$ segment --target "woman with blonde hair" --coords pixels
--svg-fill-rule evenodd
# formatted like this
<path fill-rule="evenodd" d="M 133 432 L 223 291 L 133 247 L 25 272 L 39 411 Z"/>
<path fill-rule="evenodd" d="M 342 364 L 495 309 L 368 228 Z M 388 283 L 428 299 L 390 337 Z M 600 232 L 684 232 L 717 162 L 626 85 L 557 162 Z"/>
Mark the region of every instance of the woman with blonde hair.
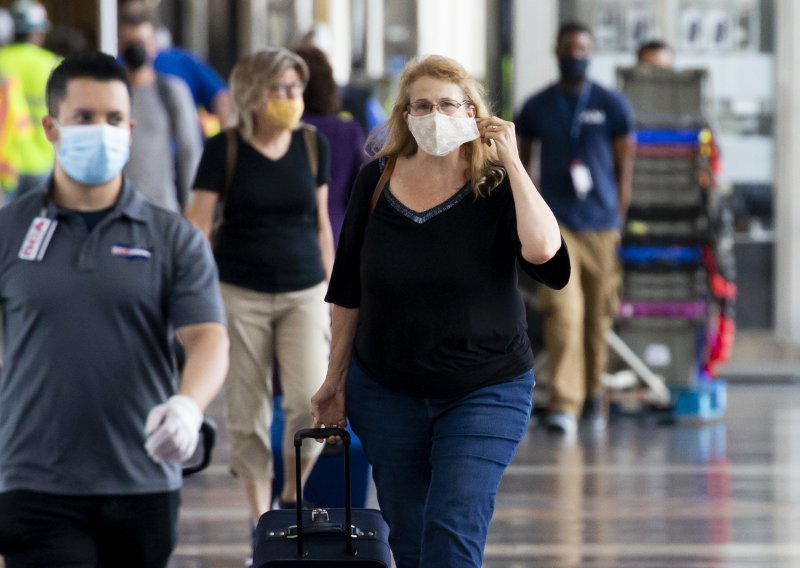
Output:
<path fill-rule="evenodd" d="M 569 278 L 569 258 L 553 214 L 538 193 L 519 158 L 513 124 L 490 114 L 477 82 L 454 60 L 436 55 L 410 60 L 400 78 L 399 92 L 387 124 L 372 141 L 379 158 L 364 167 L 355 184 L 344 222 L 326 301 L 333 303 L 331 358 L 324 384 L 311 400 L 316 425 L 340 426 L 349 420 L 372 466 L 381 510 L 390 528 L 390 542 L 398 568 L 480 567 L 499 482 L 528 426 L 533 388 L 532 359 L 522 300 L 517 290 L 517 266 L 549 287 L 562 288 Z"/>
<path fill-rule="evenodd" d="M 231 341 L 230 366 L 224 389 L 226 423 L 231 439 L 231 471 L 239 479 L 248 499 L 254 525 L 261 514 L 271 509 L 273 466 L 270 431 L 273 411 L 272 368 L 276 355 L 279 362 L 285 419 L 283 487 L 277 498 L 281 507 L 294 507 L 296 496 L 292 437 L 295 431 L 312 425 L 307 400 L 321 384 L 328 360 L 330 333 L 329 309 L 323 300 L 333 261 L 333 241 L 327 206 L 330 149 L 326 140 L 312 131 L 314 139 L 308 142 L 308 130 L 298 123 L 303 112 L 303 91 L 308 79 L 308 68 L 301 58 L 286 49 L 272 48 L 246 56 L 233 68 L 230 83 L 239 119 L 235 131 L 221 133 L 208 141 L 197 173 L 188 218 L 210 236 L 218 208 L 222 217 L 214 231 L 213 249 L 218 264 Z M 302 476 L 304 482 L 321 450 L 313 444 L 303 445 Z"/>

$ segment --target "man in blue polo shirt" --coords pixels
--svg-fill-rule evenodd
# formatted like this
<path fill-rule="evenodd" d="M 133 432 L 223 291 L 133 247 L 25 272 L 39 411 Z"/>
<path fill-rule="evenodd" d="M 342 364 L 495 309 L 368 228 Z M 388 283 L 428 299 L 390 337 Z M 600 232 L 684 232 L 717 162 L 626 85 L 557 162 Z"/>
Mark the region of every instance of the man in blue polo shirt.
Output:
<path fill-rule="evenodd" d="M 593 35 L 587 27 L 576 23 L 566 23 L 558 31 L 555 53 L 558 59 L 560 80 L 532 97 L 525 103 L 515 121 L 522 161 L 529 165 L 534 141 L 541 144 L 539 189 L 558 219 L 571 256 L 573 275 L 568 285 L 560 291 L 541 288 L 538 299 L 539 308 L 544 318 L 544 340 L 551 376 L 548 430 L 572 436 L 577 430 L 578 416 L 583 412 L 595 429 L 605 427 L 605 408 L 601 380 L 606 365 L 608 350 L 605 337 L 617 305 L 619 278 L 617 246 L 621 222 L 625 216 L 630 199 L 635 142 L 631 106 L 623 96 L 587 79 L 587 68 L 593 49 Z"/>
<path fill-rule="evenodd" d="M 0 211 L 0 301 L 5 348 L 0 387 L 0 551 L 8 568 L 32 566 L 104 566 L 165 567 L 175 543 L 181 476 L 180 465 L 195 449 L 203 411 L 222 386 L 227 367 L 228 342 L 214 261 L 203 236 L 181 217 L 155 205 L 136 192 L 121 173 L 129 154 L 132 127 L 130 90 L 124 70 L 108 55 L 91 52 L 66 58 L 51 74 L 46 89 L 48 112 L 42 123 L 56 153 L 55 168 L 46 190 L 27 194 Z M 188 355 L 180 378 L 172 354 L 171 341 L 176 334 Z"/>

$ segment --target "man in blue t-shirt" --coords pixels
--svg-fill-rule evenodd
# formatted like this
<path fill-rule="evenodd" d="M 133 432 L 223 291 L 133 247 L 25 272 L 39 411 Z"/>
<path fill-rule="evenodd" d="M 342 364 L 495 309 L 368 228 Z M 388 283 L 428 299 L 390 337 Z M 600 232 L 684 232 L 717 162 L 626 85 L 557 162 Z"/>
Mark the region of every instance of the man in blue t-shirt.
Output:
<path fill-rule="evenodd" d="M 534 141 L 541 145 L 539 190 L 558 219 L 571 256 L 573 276 L 561 292 L 542 287 L 538 295 L 539 308 L 544 318 L 544 339 L 551 375 L 551 397 L 547 424 L 549 430 L 568 435 L 577 432 L 578 418 L 582 411 L 595 429 L 605 427 L 605 409 L 601 380 L 606 365 L 608 349 L 605 338 L 617 305 L 619 278 L 617 246 L 620 226 L 629 205 L 635 147 L 633 114 L 629 103 L 623 95 L 605 88 L 587 79 L 587 70 L 594 43 L 592 32 L 580 23 L 566 23 L 558 31 L 555 53 L 558 59 L 560 79 L 526 101 L 515 121 L 522 161 L 529 165 Z"/>
<path fill-rule="evenodd" d="M 155 70 L 159 73 L 175 76 L 183 80 L 189 88 L 196 106 L 200 107 L 213 114 L 218 118 L 221 127 L 227 127 L 235 123 L 235 109 L 232 97 L 223 78 L 218 75 L 212 68 L 193 53 L 181 48 L 170 46 L 165 46 L 160 49 L 154 61 Z"/>

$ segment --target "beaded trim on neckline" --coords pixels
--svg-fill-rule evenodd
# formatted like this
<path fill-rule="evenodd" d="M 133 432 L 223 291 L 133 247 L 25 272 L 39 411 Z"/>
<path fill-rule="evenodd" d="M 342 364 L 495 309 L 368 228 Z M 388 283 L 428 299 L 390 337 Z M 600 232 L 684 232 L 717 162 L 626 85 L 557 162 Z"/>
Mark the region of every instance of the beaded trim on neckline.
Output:
<path fill-rule="evenodd" d="M 428 221 L 434 217 L 450 209 L 464 199 L 467 195 L 472 193 L 472 189 L 470 184 L 465 184 L 458 192 L 440 204 L 424 212 L 417 212 L 407 207 L 396 198 L 391 191 L 391 186 L 387 187 L 384 193 L 390 205 L 401 214 L 412 221 L 418 224 L 422 224 Z"/>

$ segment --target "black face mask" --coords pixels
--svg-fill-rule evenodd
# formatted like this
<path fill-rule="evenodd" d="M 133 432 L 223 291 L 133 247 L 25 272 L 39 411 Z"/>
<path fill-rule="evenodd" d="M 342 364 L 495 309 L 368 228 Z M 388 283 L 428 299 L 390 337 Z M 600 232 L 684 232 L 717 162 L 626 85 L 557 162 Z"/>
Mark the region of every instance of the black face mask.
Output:
<path fill-rule="evenodd" d="M 569 82 L 581 80 L 586 77 L 589 62 L 589 58 L 581 58 L 568 55 L 559 57 L 558 61 L 560 74 L 562 79 Z"/>
<path fill-rule="evenodd" d="M 143 44 L 139 43 L 133 43 L 126 46 L 122 54 L 126 67 L 131 70 L 135 71 L 142 67 L 148 60 L 147 53 Z"/>

